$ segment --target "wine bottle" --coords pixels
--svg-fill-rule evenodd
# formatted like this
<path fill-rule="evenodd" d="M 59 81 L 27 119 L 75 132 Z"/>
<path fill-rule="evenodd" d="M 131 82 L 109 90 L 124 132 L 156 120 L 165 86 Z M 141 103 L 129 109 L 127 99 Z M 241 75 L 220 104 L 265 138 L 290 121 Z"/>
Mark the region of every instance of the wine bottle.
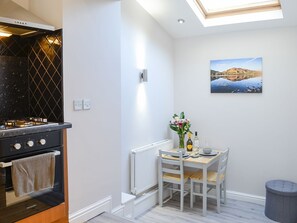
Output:
<path fill-rule="evenodd" d="M 194 142 L 194 147 L 195 151 L 198 151 L 199 147 L 199 140 L 198 136 L 197 131 L 195 131 Z"/>
<path fill-rule="evenodd" d="M 188 135 L 188 139 L 186 145 L 187 151 L 190 152 L 193 150 L 193 143 L 191 138 L 191 134 L 189 131 Z"/>

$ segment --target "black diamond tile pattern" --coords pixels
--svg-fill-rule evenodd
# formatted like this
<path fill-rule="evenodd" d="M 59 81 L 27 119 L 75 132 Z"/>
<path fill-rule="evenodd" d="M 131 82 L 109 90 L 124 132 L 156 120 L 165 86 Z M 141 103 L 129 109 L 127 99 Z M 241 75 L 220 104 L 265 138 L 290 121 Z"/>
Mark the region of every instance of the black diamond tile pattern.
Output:
<path fill-rule="evenodd" d="M 4 119 L 13 119 L 31 116 L 48 118 L 49 121 L 56 122 L 63 122 L 63 104 L 62 51 L 62 29 L 49 34 L 44 34 L 28 38 L 24 38 L 17 36 L 12 36 L 8 38 L 0 37 L 0 122 Z"/>
<path fill-rule="evenodd" d="M 28 56 L 29 78 L 29 87 L 30 115 L 37 117 L 45 117 L 52 122 L 64 122 L 63 107 L 63 88 L 62 65 L 62 30 L 59 30 L 51 34 L 43 35 L 32 38 L 30 40 Z"/>
<path fill-rule="evenodd" d="M 12 36 L 8 38 L 6 37 L 0 37 L 0 55 L 3 56 L 8 56 L 23 57 L 27 57 L 28 47 L 28 41 L 26 38 L 22 38 L 18 36 Z"/>

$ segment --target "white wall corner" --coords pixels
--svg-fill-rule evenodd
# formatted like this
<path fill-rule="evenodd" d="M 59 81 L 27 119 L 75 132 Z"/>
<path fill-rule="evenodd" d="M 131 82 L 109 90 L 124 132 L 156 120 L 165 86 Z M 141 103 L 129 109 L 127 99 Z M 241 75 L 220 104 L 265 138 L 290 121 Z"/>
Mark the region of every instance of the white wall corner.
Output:
<path fill-rule="evenodd" d="M 74 213 L 71 213 L 69 216 L 69 222 L 72 223 L 81 223 L 85 222 L 90 219 L 104 212 L 111 212 L 112 206 L 112 198 L 113 197 L 109 196 L 105 198 L 82 209 Z"/>
<path fill-rule="evenodd" d="M 235 200 L 248 202 L 261 205 L 265 205 L 265 197 L 259 196 L 243 193 L 232 191 L 227 191 L 227 198 L 229 199 L 233 199 Z"/>

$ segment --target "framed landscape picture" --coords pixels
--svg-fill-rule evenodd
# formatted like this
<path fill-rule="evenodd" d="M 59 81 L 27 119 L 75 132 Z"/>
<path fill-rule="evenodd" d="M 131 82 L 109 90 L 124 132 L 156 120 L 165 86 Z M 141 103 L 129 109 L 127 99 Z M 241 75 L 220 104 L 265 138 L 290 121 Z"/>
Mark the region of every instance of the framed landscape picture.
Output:
<path fill-rule="evenodd" d="M 262 93 L 262 57 L 255 58 L 245 58 L 235 59 L 213 60 L 210 61 L 210 71 L 211 89 L 211 93 Z"/>

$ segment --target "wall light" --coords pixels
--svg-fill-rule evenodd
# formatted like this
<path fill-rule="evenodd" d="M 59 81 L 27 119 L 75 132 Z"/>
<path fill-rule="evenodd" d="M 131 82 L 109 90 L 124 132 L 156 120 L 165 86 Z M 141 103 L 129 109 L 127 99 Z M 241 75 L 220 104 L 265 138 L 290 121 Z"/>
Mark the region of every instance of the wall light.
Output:
<path fill-rule="evenodd" d="M 148 82 L 147 69 L 142 69 L 140 72 L 140 82 Z"/>
<path fill-rule="evenodd" d="M 51 44 L 61 45 L 61 44 L 58 39 L 48 39 L 48 42 Z"/>
<path fill-rule="evenodd" d="M 185 20 L 181 18 L 176 21 L 181 24 L 185 23 Z"/>
<path fill-rule="evenodd" d="M 12 34 L 11 33 L 1 32 L 0 31 L 0 36 L 3 37 L 10 37 Z"/>

